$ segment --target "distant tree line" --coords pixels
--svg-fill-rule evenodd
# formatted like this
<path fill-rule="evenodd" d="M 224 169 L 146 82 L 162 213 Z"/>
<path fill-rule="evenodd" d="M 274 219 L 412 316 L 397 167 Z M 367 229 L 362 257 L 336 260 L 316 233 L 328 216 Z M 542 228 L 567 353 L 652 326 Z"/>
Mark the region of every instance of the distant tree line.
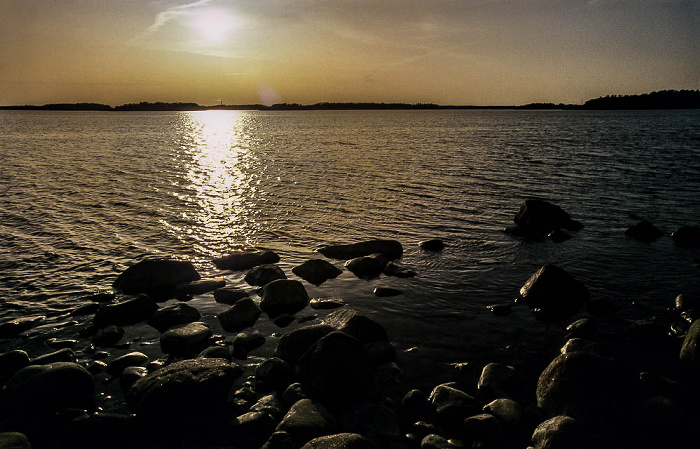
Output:
<path fill-rule="evenodd" d="M 700 90 L 683 90 L 679 91 L 671 90 L 665 90 L 639 95 L 630 95 L 620 96 L 616 95 L 597 98 L 586 101 L 583 106 L 584 109 L 650 109 L 696 109 L 700 108 Z"/>

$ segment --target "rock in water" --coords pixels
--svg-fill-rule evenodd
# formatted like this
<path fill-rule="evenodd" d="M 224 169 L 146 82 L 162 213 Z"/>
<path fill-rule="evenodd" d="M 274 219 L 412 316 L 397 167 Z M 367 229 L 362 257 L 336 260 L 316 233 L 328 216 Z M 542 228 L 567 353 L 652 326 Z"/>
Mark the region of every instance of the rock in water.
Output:
<path fill-rule="evenodd" d="M 226 304 L 232 305 L 239 300 L 248 297 L 248 293 L 242 290 L 234 288 L 228 287 L 223 287 L 225 288 L 220 288 L 214 291 L 214 297 L 216 302 Z"/>
<path fill-rule="evenodd" d="M 427 251 L 438 251 L 443 250 L 445 246 L 443 241 L 439 239 L 430 239 L 432 240 L 428 240 L 419 242 L 419 247 Z"/>
<path fill-rule="evenodd" d="M 365 344 L 384 341 L 388 341 L 388 336 L 386 330 L 380 324 L 352 309 L 341 309 L 328 314 L 324 319 L 325 324 L 337 330 L 352 336 L 356 338 Z"/>
<path fill-rule="evenodd" d="M 199 280 L 180 284 L 175 287 L 175 293 L 179 295 L 200 295 L 226 286 L 226 280 Z"/>
<path fill-rule="evenodd" d="M 138 323 L 150 319 L 157 310 L 158 306 L 155 301 L 148 296 L 139 294 L 136 298 L 122 302 L 108 305 L 98 310 L 93 319 L 94 324 L 99 327 L 105 327 L 111 325 L 121 326 Z"/>
<path fill-rule="evenodd" d="M 226 413 L 228 395 L 236 378 L 242 374 L 242 368 L 224 359 L 203 358 L 183 360 L 164 367 L 135 382 L 127 394 L 127 403 L 132 410 L 137 413 L 137 417 L 147 423 L 160 424 L 170 427 L 184 424 L 187 430 L 191 429 L 190 424 L 195 423 L 216 425 L 228 422 L 230 416 Z"/>
<path fill-rule="evenodd" d="M 154 327 L 161 333 L 176 325 L 190 323 L 198 320 L 201 316 L 198 310 L 193 307 L 183 303 L 179 303 L 174 305 L 159 309 L 158 309 L 148 321 L 148 324 Z"/>
<path fill-rule="evenodd" d="M 643 220 L 638 223 L 634 225 L 629 227 L 625 232 L 626 235 L 635 239 L 642 242 L 648 243 L 656 240 L 662 236 L 663 232 L 658 228 L 648 221 Z"/>
<path fill-rule="evenodd" d="M 280 259 L 279 255 L 272 251 L 256 252 L 247 252 L 238 252 L 222 257 L 213 260 L 214 265 L 221 270 L 227 270 L 236 271 L 247 270 L 259 265 L 278 263 Z"/>
<path fill-rule="evenodd" d="M 380 286 L 375 288 L 373 292 L 375 296 L 382 297 L 388 297 L 400 295 L 402 294 L 402 291 L 400 290 L 388 287 L 382 287 Z"/>
<path fill-rule="evenodd" d="M 279 341 L 276 349 L 274 355 L 292 364 L 296 364 L 299 358 L 313 345 L 320 339 L 334 330 L 332 326 L 328 325 L 318 324 L 300 328 L 282 336 Z"/>
<path fill-rule="evenodd" d="M 528 279 L 520 290 L 520 294 L 531 309 L 538 309 L 540 317 L 547 320 L 561 320 L 576 312 L 588 299 L 588 289 L 562 269 L 552 264 L 546 264 Z"/>
<path fill-rule="evenodd" d="M 700 227 L 694 226 L 682 226 L 670 235 L 676 245 L 683 247 L 700 247 Z"/>
<path fill-rule="evenodd" d="M 293 314 L 305 308 L 309 303 L 309 297 L 301 281 L 282 279 L 271 282 L 264 287 L 260 307 L 271 319 L 283 314 Z"/>
<path fill-rule="evenodd" d="M 388 276 L 392 276 L 402 278 L 407 278 L 414 277 L 418 274 L 416 272 L 394 262 L 390 262 L 384 267 L 383 273 Z"/>
<path fill-rule="evenodd" d="M 114 288 L 127 294 L 145 293 L 158 296 L 168 296 L 174 294 L 175 287 L 179 284 L 200 280 L 200 276 L 195 269 L 191 262 L 172 259 L 147 259 L 136 263 L 128 268 L 117 277 L 113 284 Z"/>
<path fill-rule="evenodd" d="M 584 227 L 580 222 L 574 220 L 562 209 L 558 206 L 543 200 L 529 199 L 524 201 L 514 218 L 514 222 L 518 225 L 518 232 L 528 237 L 539 238 L 544 238 L 551 232 L 560 228 L 577 231 Z"/>
<path fill-rule="evenodd" d="M 382 253 L 377 253 L 372 255 L 353 258 L 345 263 L 345 267 L 359 278 L 366 279 L 372 279 L 380 276 L 383 272 L 389 261 Z"/>
<path fill-rule="evenodd" d="M 247 283 L 252 286 L 257 286 L 261 287 L 273 281 L 280 279 L 288 279 L 281 268 L 276 265 L 270 264 L 262 265 L 253 268 L 245 275 L 244 280 Z"/>
<path fill-rule="evenodd" d="M 322 259 L 313 259 L 307 261 L 300 265 L 293 268 L 292 272 L 306 281 L 318 286 L 330 279 L 335 278 L 341 274 L 342 270 L 336 267 L 332 264 Z"/>
<path fill-rule="evenodd" d="M 224 330 L 228 332 L 237 332 L 242 330 L 255 324 L 261 313 L 260 308 L 255 304 L 253 300 L 249 298 L 245 298 L 238 301 L 228 309 L 217 316 Z"/>
<path fill-rule="evenodd" d="M 331 258 L 345 260 L 366 256 L 377 253 L 384 254 L 387 258 L 391 260 L 400 258 L 403 252 L 402 244 L 395 240 L 380 240 L 379 239 L 344 245 L 331 245 L 320 248 L 318 251 L 325 256 Z"/>

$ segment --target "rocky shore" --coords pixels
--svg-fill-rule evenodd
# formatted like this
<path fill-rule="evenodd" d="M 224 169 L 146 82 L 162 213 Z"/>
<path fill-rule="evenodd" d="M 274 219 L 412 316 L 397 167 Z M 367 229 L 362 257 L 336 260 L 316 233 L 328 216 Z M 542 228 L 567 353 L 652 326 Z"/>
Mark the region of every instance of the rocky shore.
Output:
<path fill-rule="evenodd" d="M 616 317 L 611 305 L 591 297 L 585 285 L 554 264 L 543 265 L 523 286 L 516 302 L 488 306 L 495 315 L 508 315 L 512 307 L 529 307 L 540 320 L 561 325 L 567 340 L 558 356 L 534 379 L 510 364 L 494 362 L 476 366 L 467 360 L 452 364 L 448 378 L 435 379 L 431 389 L 418 389 L 403 382 L 403 374 L 412 367 L 402 365 L 384 325 L 350 307 L 340 298 L 310 298 L 303 282 L 289 278 L 277 264 L 281 256 L 270 251 L 244 251 L 213 260 L 217 269 L 243 273 L 245 282 L 257 289 L 258 299 L 220 279 L 202 279 L 190 261 L 167 258 L 140 260 L 121 273 L 112 286 L 114 293 L 93 294 L 88 304 L 71 312 L 81 322 L 75 339 L 44 341 L 50 351 L 32 358 L 22 348 L 0 354 L 0 447 L 27 448 L 149 448 L 192 447 L 289 449 L 354 448 L 438 449 L 443 448 L 619 448 L 692 447 L 700 437 L 700 414 L 696 405 L 700 397 L 700 301 L 695 292 L 682 292 L 663 316 L 636 321 L 625 335 L 607 333 L 605 325 Z M 308 260 L 291 271 L 302 280 L 318 287 L 347 269 L 361 280 L 387 276 L 410 278 L 418 273 L 399 263 L 404 247 L 396 240 L 377 240 L 319 248 L 322 258 Z M 519 238 L 546 239 L 561 243 L 584 226 L 557 206 L 540 200 L 529 200 L 519 209 L 510 232 Z M 134 350 L 123 338 L 129 327 L 146 324 L 160 333 L 156 357 Z M 226 335 L 217 335 L 188 300 L 202 294 L 228 307 L 216 317 Z M 273 353 L 253 365 L 246 362 L 272 337 L 256 329 L 263 315 L 279 329 Z M 19 318 L 0 325 L 0 337 L 13 338 L 37 325 L 37 318 Z M 123 411 L 103 411 L 95 398 L 107 394 L 120 395 Z M 662 236 L 644 223 L 626 234 L 643 242 Z M 674 239 L 677 244 L 698 245 L 698 228 L 687 227 Z M 323 314 L 318 321 L 286 331 L 309 308 Z M 431 239 L 420 243 L 424 251 L 450 251 L 441 240 Z M 376 288 L 375 296 L 402 295 L 398 289 Z M 588 317 L 571 321 L 572 314 L 586 309 Z"/>

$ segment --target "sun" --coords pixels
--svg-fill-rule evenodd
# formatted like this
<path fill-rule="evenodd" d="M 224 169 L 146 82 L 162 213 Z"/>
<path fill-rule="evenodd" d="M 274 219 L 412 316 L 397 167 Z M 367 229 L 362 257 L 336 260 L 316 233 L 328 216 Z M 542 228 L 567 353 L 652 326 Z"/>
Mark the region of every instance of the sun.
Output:
<path fill-rule="evenodd" d="M 204 43 L 214 45 L 223 43 L 228 40 L 234 30 L 240 26 L 240 19 L 227 10 L 222 8 L 207 8 L 196 12 L 191 16 L 190 21 L 191 26 L 199 37 Z"/>

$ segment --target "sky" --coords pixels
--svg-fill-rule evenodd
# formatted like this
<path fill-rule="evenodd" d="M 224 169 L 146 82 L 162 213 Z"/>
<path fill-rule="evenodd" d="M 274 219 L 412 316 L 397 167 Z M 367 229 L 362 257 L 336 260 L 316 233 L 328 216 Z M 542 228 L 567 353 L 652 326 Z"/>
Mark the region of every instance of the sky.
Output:
<path fill-rule="evenodd" d="M 535 102 L 578 103 L 598 96 L 636 94 L 668 89 L 700 89 L 700 0 L 517 0 L 79 0 L 0 0 L 0 105 L 93 102 L 114 105 L 142 101 L 195 102 L 203 105 L 264 103 L 377 102 L 435 103 L 446 105 L 517 105 Z"/>

